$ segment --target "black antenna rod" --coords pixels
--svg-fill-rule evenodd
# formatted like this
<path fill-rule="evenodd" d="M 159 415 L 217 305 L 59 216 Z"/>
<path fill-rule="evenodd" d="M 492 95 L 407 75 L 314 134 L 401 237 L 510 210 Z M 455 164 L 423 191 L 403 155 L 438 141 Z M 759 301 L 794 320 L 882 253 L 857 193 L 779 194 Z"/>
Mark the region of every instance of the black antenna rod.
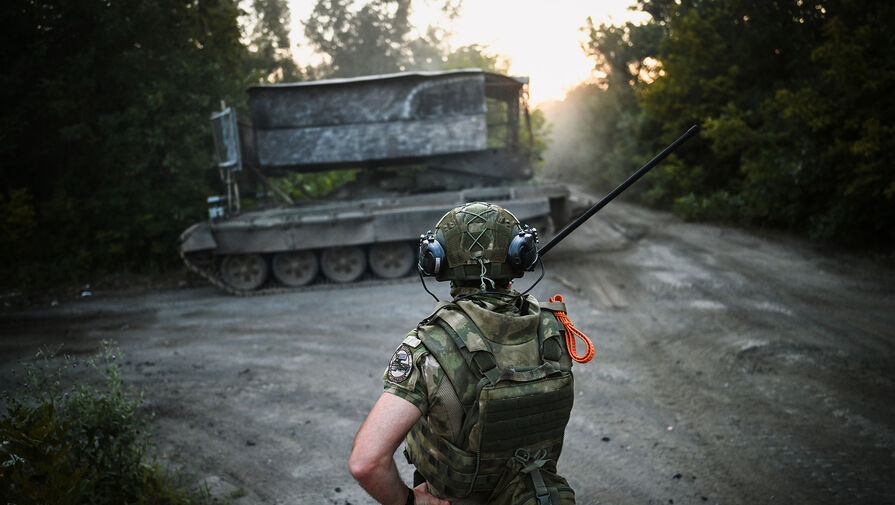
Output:
<path fill-rule="evenodd" d="M 573 222 L 568 225 L 564 228 L 546 244 L 538 250 L 538 255 L 542 257 L 545 254 L 554 246 L 561 241 L 594 214 L 600 210 L 626 189 L 659 163 L 682 144 L 698 132 L 700 128 L 698 124 L 694 124 L 690 129 L 617 187 Z"/>

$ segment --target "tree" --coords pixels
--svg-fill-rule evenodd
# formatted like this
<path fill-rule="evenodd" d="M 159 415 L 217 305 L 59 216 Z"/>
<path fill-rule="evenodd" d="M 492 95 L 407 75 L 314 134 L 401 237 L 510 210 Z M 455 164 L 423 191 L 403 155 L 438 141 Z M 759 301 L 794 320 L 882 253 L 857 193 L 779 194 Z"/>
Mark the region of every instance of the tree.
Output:
<path fill-rule="evenodd" d="M 716 219 L 805 230 L 812 236 L 858 243 L 877 242 L 891 243 L 895 237 L 891 228 L 895 190 L 893 171 L 882 155 L 892 144 L 893 100 L 885 90 L 895 77 L 895 71 L 884 49 L 892 39 L 893 6 L 873 1 L 767 2 L 755 0 L 682 1 L 640 0 L 637 6 L 654 17 L 645 27 L 605 27 L 592 30 L 588 47 L 597 64 L 607 73 L 607 90 L 630 88 L 636 101 L 623 103 L 624 117 L 637 119 L 621 123 L 626 135 L 655 151 L 697 121 L 703 124 L 702 142 L 686 147 L 654 171 L 647 180 L 647 202 L 672 207 L 685 218 Z M 645 80 L 641 79 L 647 55 L 656 60 Z"/>
<path fill-rule="evenodd" d="M 235 101 L 245 83 L 239 78 L 244 54 L 237 19 L 239 11 L 227 0 L 185 0 L 113 2 L 92 1 L 73 3 L 54 0 L 11 0 L 0 7 L 5 47 L 17 49 L 3 52 L 4 73 L 0 79 L 0 156 L 3 160 L 1 179 L 11 201 L 30 202 L 34 215 L 33 239 L 24 250 L 4 251 L 9 279 L 33 273 L 60 281 L 103 269 L 160 268 L 176 259 L 175 233 L 200 216 L 207 185 L 205 178 L 211 163 L 210 137 L 207 132 L 208 114 L 223 99 Z"/>
<path fill-rule="evenodd" d="M 800 71 L 801 75 L 766 99 L 762 105 L 762 127 L 752 131 L 762 148 L 750 150 L 742 161 L 744 217 L 754 221 L 807 228 L 813 236 L 855 244 L 894 243 L 895 237 L 891 224 L 895 216 L 895 168 L 887 159 L 895 144 L 895 101 L 888 90 L 895 81 L 895 70 L 885 46 L 894 37 L 891 21 L 895 15 L 895 7 L 887 3 L 867 2 L 828 2 L 807 57 L 810 67 Z"/>
<path fill-rule="evenodd" d="M 409 20 L 410 0 L 373 0 L 354 10 L 354 0 L 318 0 L 309 19 L 305 23 L 305 34 L 318 51 L 329 56 L 332 77 L 344 77 L 401 71 L 406 57 L 406 39 L 411 28 Z"/>
<path fill-rule="evenodd" d="M 302 74 L 293 57 L 289 31 L 290 13 L 287 0 L 251 0 L 250 9 L 244 15 L 249 18 L 247 33 L 249 40 L 246 61 L 246 73 L 253 76 L 254 80 L 266 82 L 285 82 L 301 80 Z"/>
<path fill-rule="evenodd" d="M 433 70 L 441 68 L 445 51 L 444 42 L 449 35 L 445 30 L 430 26 L 419 35 L 409 19 L 412 9 L 412 0 L 369 0 L 359 5 L 355 0 L 318 0 L 309 19 L 305 21 L 305 35 L 319 52 L 327 56 L 328 64 L 323 68 L 314 69 L 315 78 L 344 77 L 390 73 L 408 70 Z M 442 4 L 442 10 L 448 18 L 457 17 L 461 5 L 448 0 Z"/>
<path fill-rule="evenodd" d="M 487 46 L 476 44 L 471 44 L 455 49 L 445 56 L 442 69 L 480 68 L 485 71 L 505 74 L 509 73 L 510 61 L 501 55 L 489 53 Z"/>

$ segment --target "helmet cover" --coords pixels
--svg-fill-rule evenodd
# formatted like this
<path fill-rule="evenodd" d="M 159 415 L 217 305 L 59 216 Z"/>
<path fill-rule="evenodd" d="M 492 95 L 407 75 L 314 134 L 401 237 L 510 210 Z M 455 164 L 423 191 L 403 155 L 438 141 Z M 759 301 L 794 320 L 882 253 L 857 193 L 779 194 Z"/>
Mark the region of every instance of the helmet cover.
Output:
<path fill-rule="evenodd" d="M 437 280 L 470 281 L 477 281 L 484 275 L 491 279 L 508 280 L 515 277 L 521 277 L 522 271 L 514 270 L 507 262 L 507 251 L 512 238 L 520 231 L 521 226 L 517 218 L 509 211 L 497 205 L 481 202 L 473 202 L 453 209 L 444 215 L 436 226 L 435 237 L 444 246 L 446 266 L 437 275 Z"/>

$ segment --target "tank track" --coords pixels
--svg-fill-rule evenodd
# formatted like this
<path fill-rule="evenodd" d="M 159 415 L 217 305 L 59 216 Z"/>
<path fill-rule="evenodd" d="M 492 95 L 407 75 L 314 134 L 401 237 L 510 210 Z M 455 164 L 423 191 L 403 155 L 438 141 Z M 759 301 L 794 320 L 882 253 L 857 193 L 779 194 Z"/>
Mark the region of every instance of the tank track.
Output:
<path fill-rule="evenodd" d="M 199 252 L 185 253 L 180 251 L 181 258 L 189 269 L 209 282 L 217 288 L 229 294 L 239 296 L 261 296 L 277 294 L 327 290 L 361 287 L 373 287 L 393 285 L 410 282 L 417 278 L 414 269 L 405 276 L 393 279 L 384 279 L 376 277 L 368 270 L 359 281 L 344 283 L 331 282 L 321 275 L 313 282 L 305 286 L 289 287 L 279 284 L 271 274 L 262 286 L 254 290 L 241 290 L 234 288 L 223 281 L 220 274 L 218 263 L 210 252 Z"/>

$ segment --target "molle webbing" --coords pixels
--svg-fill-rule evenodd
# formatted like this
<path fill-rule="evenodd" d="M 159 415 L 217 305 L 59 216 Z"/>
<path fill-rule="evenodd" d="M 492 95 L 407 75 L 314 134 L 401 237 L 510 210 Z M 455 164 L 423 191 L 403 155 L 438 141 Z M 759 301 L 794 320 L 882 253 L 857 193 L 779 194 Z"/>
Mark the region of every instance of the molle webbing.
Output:
<path fill-rule="evenodd" d="M 515 384 L 502 383 L 495 387 L 488 386 L 482 389 L 473 416 L 478 418 L 468 437 L 472 443 L 477 443 L 479 455 L 479 478 L 503 473 L 507 461 L 517 449 L 523 448 L 532 452 L 543 450 L 554 465 L 560 456 L 563 443 L 564 432 L 573 404 L 573 383 L 571 374 L 564 374 L 529 383 Z M 474 490 L 490 490 L 477 480 Z"/>
<path fill-rule="evenodd" d="M 455 446 L 432 432 L 429 424 L 425 417 L 421 417 L 408 433 L 406 441 L 409 461 L 416 467 L 417 471 L 425 477 L 431 489 L 442 497 L 454 497 L 467 496 L 476 477 L 477 461 L 476 454 L 465 451 Z"/>
<path fill-rule="evenodd" d="M 571 385 L 571 376 L 562 376 L 543 380 L 557 382 L 555 386 L 538 382 L 538 388 L 550 389 L 543 393 L 534 393 L 522 396 L 499 398 L 499 390 L 486 388 L 482 392 L 479 403 L 479 415 L 483 426 L 480 445 L 480 452 L 485 453 L 513 451 L 521 447 L 538 447 L 539 442 L 547 440 L 559 440 L 560 445 L 573 403 L 573 391 Z M 547 450 L 554 459 L 559 456 L 558 451 Z"/>

